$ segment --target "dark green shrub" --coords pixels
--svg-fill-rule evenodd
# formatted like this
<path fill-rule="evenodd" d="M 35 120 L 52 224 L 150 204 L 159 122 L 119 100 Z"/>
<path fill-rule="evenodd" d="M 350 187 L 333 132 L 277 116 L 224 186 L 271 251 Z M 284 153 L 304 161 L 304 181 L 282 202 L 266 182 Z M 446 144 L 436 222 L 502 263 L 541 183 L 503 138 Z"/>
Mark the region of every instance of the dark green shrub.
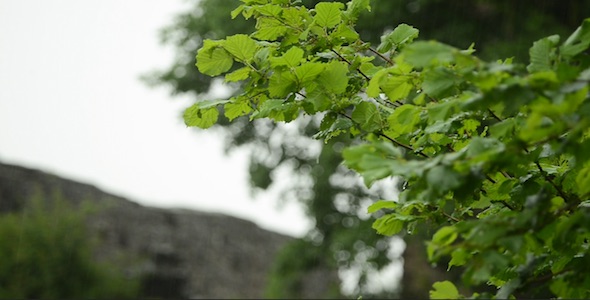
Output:
<path fill-rule="evenodd" d="M 134 297 L 137 293 L 138 285 L 137 280 L 125 278 L 117 268 L 96 262 L 92 256 L 92 243 L 83 220 L 88 213 L 82 210 L 75 210 L 67 205 L 57 197 L 51 206 L 37 196 L 30 208 L 18 213 L 0 215 L 0 298 L 40 298 L 44 299 L 63 298 L 125 298 Z"/>

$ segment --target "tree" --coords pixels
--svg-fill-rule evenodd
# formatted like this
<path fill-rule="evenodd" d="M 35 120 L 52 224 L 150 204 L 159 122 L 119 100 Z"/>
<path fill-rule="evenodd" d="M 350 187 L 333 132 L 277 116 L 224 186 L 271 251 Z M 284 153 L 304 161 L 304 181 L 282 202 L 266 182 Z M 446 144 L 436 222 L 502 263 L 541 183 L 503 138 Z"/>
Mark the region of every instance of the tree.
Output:
<path fill-rule="evenodd" d="M 330 161 L 330 165 L 323 165 L 312 173 L 312 166 L 316 166 L 315 156 L 305 149 L 307 145 L 300 143 L 291 143 L 288 139 L 277 146 L 268 146 L 268 140 L 281 133 L 281 126 L 277 127 L 273 124 L 253 125 L 245 118 L 238 118 L 230 125 L 222 118 L 228 112 L 221 110 L 221 124 L 229 127 L 230 139 L 235 144 L 253 143 L 260 149 L 268 150 L 266 157 L 275 157 L 271 160 L 253 157 L 251 172 L 256 185 L 262 187 L 268 186 L 271 178 L 268 171 L 280 165 L 291 165 L 296 172 L 311 177 L 314 183 L 311 187 L 298 186 L 299 195 L 309 207 L 309 212 L 316 220 L 316 229 L 310 235 L 310 239 L 323 248 L 328 257 L 349 257 L 339 262 L 344 265 L 349 264 L 359 252 L 353 246 L 355 241 L 360 238 L 365 238 L 363 250 L 376 249 L 378 254 L 373 259 L 379 266 L 384 264 L 387 247 L 372 247 L 384 238 L 369 234 L 369 223 L 355 218 L 364 201 L 362 186 L 335 186 L 326 173 L 339 172 L 344 175 L 345 171 L 336 167 L 339 163 L 338 151 L 332 151 L 332 146 L 352 143 L 350 137 L 341 134 L 330 141 L 329 147 L 323 147 L 321 152 L 323 157 L 322 162 Z M 203 11 L 207 11 L 206 17 L 196 18 L 192 13 L 179 18 L 176 28 L 191 29 L 183 36 L 168 35 L 179 39 L 172 42 L 197 50 L 200 41 L 194 42 L 194 38 L 204 37 L 221 38 L 225 27 L 219 24 L 236 24 L 226 31 L 226 35 L 233 35 L 243 28 L 244 21 L 230 22 L 220 22 L 213 6 L 220 7 L 227 7 L 226 3 L 203 1 Z M 441 15 L 452 15 L 453 10 L 459 13 L 466 11 L 488 11 L 488 24 L 496 24 L 502 14 L 497 11 L 512 12 L 504 1 L 490 2 L 463 2 L 459 4 L 445 6 L 437 1 L 424 1 L 422 10 L 441 11 Z M 175 91 L 207 91 L 208 79 L 202 75 L 191 71 L 189 60 L 182 59 L 180 64 L 173 68 L 174 72 L 164 73 L 159 79 L 175 84 Z M 358 32 L 374 41 L 378 39 L 383 29 L 394 25 L 389 22 L 389 18 L 381 17 L 375 18 L 366 16 L 363 18 L 372 18 L 370 22 L 365 22 L 365 29 L 359 28 Z M 376 1 L 377 12 L 392 15 L 397 12 L 396 18 L 403 18 L 405 14 L 412 16 L 410 4 L 393 1 Z M 197 115 L 196 122 L 202 125 L 212 123 L 210 118 L 216 114 L 212 108 L 203 117 L 198 114 L 203 112 L 204 105 L 213 104 L 205 102 L 197 105 L 187 112 L 191 116 Z M 457 34 L 456 28 L 471 28 L 451 21 L 448 26 L 449 30 L 440 30 L 440 35 L 444 37 L 476 35 L 472 31 L 464 30 L 462 34 Z M 317 126 L 312 119 L 298 123 L 299 140 L 315 131 Z M 341 200 L 343 194 L 348 195 L 349 210 L 343 212 L 335 206 L 335 200 L 338 194 Z M 426 28 L 429 20 L 433 20 L 430 16 L 417 19 L 416 23 L 423 22 Z M 548 17 L 549 21 L 539 21 L 548 24 L 563 24 Z M 352 221 L 355 230 L 345 226 L 345 221 L 350 225 L 350 220 L 358 220 L 356 224 Z M 230 104 L 231 109 L 249 109 Z M 193 80 L 200 80 L 206 84 L 196 85 Z M 336 121 L 343 123 L 348 121 L 336 117 Z M 538 13 L 539 9 L 535 6 L 531 14 Z M 503 31 L 509 32 L 512 27 L 505 26 Z M 327 132 L 322 134 L 337 135 L 335 131 Z M 573 3 L 566 3 L 563 7 L 572 7 Z M 182 77 L 177 76 L 184 73 L 193 75 Z M 252 130 L 257 126 L 267 130 Z M 550 0 L 544 9 L 551 8 Z M 561 31 L 564 26 L 553 26 Z M 293 118 L 297 114 L 291 114 L 287 118 Z M 234 76 L 245 76 L 236 72 Z M 277 117 L 285 119 L 285 114 Z M 325 159 L 332 155 L 334 159 Z M 493 17 L 489 17 L 490 10 Z M 517 18 L 512 18 L 512 23 Z M 350 233 L 358 233 L 356 236 Z M 179 32 L 172 30 L 168 32 Z"/>
<path fill-rule="evenodd" d="M 367 211 L 383 213 L 372 225 L 382 235 L 395 235 L 405 227 L 412 231 L 418 224 L 429 223 L 439 228 L 428 245 L 429 258 L 434 262 L 443 256 L 452 256 L 448 266 L 465 266 L 464 279 L 468 284 L 487 283 L 498 288 L 497 297 L 517 296 L 524 293 L 550 290 L 557 297 L 589 297 L 590 275 L 583 266 L 587 259 L 590 212 L 585 199 L 590 193 L 588 178 L 588 147 L 590 59 L 585 51 L 590 47 L 590 18 L 564 41 L 556 34 L 539 40 L 530 49 L 531 63 L 525 68 L 508 60 L 488 63 L 473 56 L 474 49 L 460 50 L 438 42 L 414 42 L 419 30 L 403 23 L 384 37 L 377 49 L 362 41 L 353 27 L 361 11 L 370 8 L 368 1 L 350 1 L 346 7 L 340 3 L 318 3 L 312 10 L 283 1 L 247 0 L 231 14 L 257 19 L 257 29 L 252 35 L 236 34 L 221 40 L 206 40 L 197 55 L 197 66 L 202 73 L 213 76 L 225 73 L 225 81 L 244 81 L 243 92 L 227 100 L 198 102 L 185 111 L 185 121 L 189 126 L 210 127 L 217 121 L 218 105 L 223 106 L 227 119 L 248 115 L 253 119 L 265 118 L 287 123 L 303 114 L 323 116 L 317 136 L 327 140 L 343 134 L 360 137 L 364 142 L 343 151 L 346 165 L 361 174 L 368 186 L 383 178 L 397 175 L 405 181 L 398 201 L 381 200 L 371 205 Z M 436 282 L 430 297 L 455 298 L 461 296 L 450 281 Z M 228 73 L 235 61 L 242 67 Z"/>

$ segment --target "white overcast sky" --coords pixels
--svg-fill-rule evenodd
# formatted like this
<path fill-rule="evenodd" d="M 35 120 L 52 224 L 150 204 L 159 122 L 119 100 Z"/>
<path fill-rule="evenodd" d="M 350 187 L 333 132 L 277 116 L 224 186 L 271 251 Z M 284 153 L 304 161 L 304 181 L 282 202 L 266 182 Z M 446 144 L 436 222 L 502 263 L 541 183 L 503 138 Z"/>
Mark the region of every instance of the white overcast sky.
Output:
<path fill-rule="evenodd" d="M 292 205 L 278 211 L 272 195 L 264 195 L 252 200 L 247 185 L 246 152 L 236 153 L 228 157 L 223 155 L 221 139 L 209 132 L 197 133 L 183 124 L 179 116 L 183 108 L 189 105 L 191 99 L 170 97 L 167 88 L 152 89 L 146 86 L 139 80 L 139 76 L 155 69 L 165 68 L 173 59 L 173 50 L 158 43 L 158 29 L 170 23 L 174 14 L 189 8 L 188 3 L 180 0 L 0 0 L 0 161 L 38 169 L 64 177 L 95 185 L 108 192 L 126 197 L 145 205 L 163 207 L 180 207 L 224 213 L 251 220 L 265 228 L 293 235 L 302 235 L 308 227 L 301 210 Z"/>

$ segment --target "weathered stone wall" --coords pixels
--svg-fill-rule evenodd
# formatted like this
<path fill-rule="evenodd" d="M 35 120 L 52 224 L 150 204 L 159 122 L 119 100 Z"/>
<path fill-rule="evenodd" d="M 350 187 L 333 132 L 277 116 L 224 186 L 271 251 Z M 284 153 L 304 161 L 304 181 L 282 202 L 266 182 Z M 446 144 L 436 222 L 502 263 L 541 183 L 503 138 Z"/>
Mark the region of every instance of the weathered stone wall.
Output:
<path fill-rule="evenodd" d="M 11 165 L 0 164 L 0 213 L 19 211 L 26 207 L 26 202 L 37 193 L 48 199 L 56 193 L 69 202 L 78 204 L 85 200 L 98 205 L 98 213 L 90 216 L 87 221 L 90 233 L 100 241 L 96 249 L 97 259 L 121 262 L 130 274 L 142 277 L 142 297 L 189 298 L 262 298 L 273 259 L 282 246 L 293 238 L 259 228 L 254 223 L 224 215 L 185 210 L 170 210 L 143 206 L 123 198 L 105 193 L 93 186 L 65 179 L 39 171 Z M 328 271 L 326 280 L 333 281 L 336 277 L 335 272 Z M 318 283 L 314 280 L 309 286 L 316 290 Z M 321 292 L 314 291 L 315 297 L 321 297 Z"/>

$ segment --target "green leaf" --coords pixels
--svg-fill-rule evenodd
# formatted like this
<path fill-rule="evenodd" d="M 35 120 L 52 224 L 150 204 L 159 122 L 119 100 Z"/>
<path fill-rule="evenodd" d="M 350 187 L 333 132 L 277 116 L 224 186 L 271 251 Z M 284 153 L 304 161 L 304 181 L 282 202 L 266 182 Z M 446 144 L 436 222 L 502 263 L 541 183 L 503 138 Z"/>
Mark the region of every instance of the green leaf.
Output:
<path fill-rule="evenodd" d="M 439 98 L 445 94 L 448 91 L 459 81 L 455 74 L 448 69 L 443 67 L 437 67 L 437 68 L 428 70 L 424 72 L 424 81 L 422 87 L 425 93 L 434 98 Z"/>
<path fill-rule="evenodd" d="M 395 44 L 399 46 L 400 45 L 405 44 L 411 42 L 416 38 L 417 38 L 419 34 L 419 30 L 411 26 L 402 23 L 397 26 L 386 38 L 390 40 Z"/>
<path fill-rule="evenodd" d="M 370 205 L 367 210 L 368 213 L 373 213 L 378 211 L 382 209 L 392 209 L 397 207 L 398 205 L 397 203 L 393 201 L 381 200 Z"/>
<path fill-rule="evenodd" d="M 378 219 L 373 223 L 372 228 L 376 230 L 380 234 L 388 236 L 394 235 L 398 233 L 403 229 L 404 223 L 403 221 L 397 219 L 395 215 L 385 215 Z"/>
<path fill-rule="evenodd" d="M 294 67 L 298 66 L 301 62 L 303 58 L 304 52 L 300 47 L 293 46 L 282 55 L 281 57 L 271 58 L 271 66 L 274 67 L 283 66 Z"/>
<path fill-rule="evenodd" d="M 244 9 L 244 5 L 242 4 L 243 5 L 239 5 L 236 9 L 232 10 L 230 14 L 232 19 L 235 19 Z"/>
<path fill-rule="evenodd" d="M 332 28 L 337 26 L 341 21 L 342 10 L 345 6 L 339 2 L 319 2 L 315 7 L 316 14 L 314 17 L 316 24 L 323 27 Z"/>
<path fill-rule="evenodd" d="M 312 104 L 312 107 L 306 106 L 305 108 L 307 113 L 311 115 L 317 112 L 322 111 L 329 109 L 332 103 L 330 98 L 326 91 L 323 87 L 316 87 L 308 93 L 305 98 L 304 101 Z"/>
<path fill-rule="evenodd" d="M 333 138 L 338 136 L 343 133 L 349 132 L 353 125 L 352 121 L 349 118 L 335 117 L 329 113 L 323 118 L 320 128 L 322 130 L 315 135 L 314 134 L 314 138 L 320 139 L 324 139 L 326 142 Z"/>
<path fill-rule="evenodd" d="M 406 61 L 415 66 L 416 67 L 422 67 L 442 65 L 448 64 L 454 61 L 454 55 L 457 51 L 455 48 L 435 41 L 418 41 L 405 47 L 403 51 Z"/>
<path fill-rule="evenodd" d="M 445 227 L 441 227 L 433 236 L 432 239 L 432 243 L 433 243 L 439 246 L 446 246 L 452 244 L 456 239 L 458 237 L 457 228 L 453 226 L 443 226 Z"/>
<path fill-rule="evenodd" d="M 326 90 L 335 94 L 340 94 L 345 92 L 348 85 L 348 67 L 344 62 L 333 61 L 326 65 L 324 71 L 319 75 L 318 82 L 322 88 L 325 88 Z"/>
<path fill-rule="evenodd" d="M 410 82 L 410 77 L 406 76 L 398 75 L 389 75 L 381 80 L 380 86 L 384 93 L 386 94 L 390 101 L 395 101 L 406 98 L 414 87 Z"/>
<path fill-rule="evenodd" d="M 228 82 L 235 82 L 244 80 L 249 78 L 251 70 L 249 67 L 244 67 L 239 69 L 238 69 L 231 73 L 225 75 L 225 81 Z"/>
<path fill-rule="evenodd" d="M 401 150 L 390 143 L 378 142 L 377 143 L 367 144 L 346 148 L 342 153 L 345 165 L 361 174 L 366 185 L 369 186 L 377 180 L 394 175 L 411 176 L 422 171 L 416 162 L 410 163 L 405 163 L 399 159 L 403 156 Z"/>
<path fill-rule="evenodd" d="M 558 258 L 551 266 L 551 272 L 555 274 L 556 273 L 560 272 L 565 268 L 568 263 L 572 261 L 573 257 L 571 256 L 565 256 Z"/>
<path fill-rule="evenodd" d="M 388 69 L 382 69 L 378 71 L 377 71 L 371 79 L 370 78 L 369 84 L 366 91 L 368 96 L 373 98 L 378 97 L 381 91 L 380 90 L 380 82 L 388 73 Z"/>
<path fill-rule="evenodd" d="M 430 169 L 427 174 L 426 179 L 431 189 L 439 193 L 443 193 L 454 189 L 460 186 L 462 182 L 461 176 L 454 171 L 448 166 L 439 165 Z"/>
<path fill-rule="evenodd" d="M 282 7 L 278 5 L 268 4 L 267 5 L 259 6 L 258 5 L 257 10 L 261 15 L 266 16 L 275 17 L 279 17 L 282 11 Z"/>
<path fill-rule="evenodd" d="M 280 111 L 284 104 L 285 104 L 285 100 L 279 99 L 269 99 L 262 103 L 262 104 L 258 110 L 253 117 L 260 118 L 268 117 L 272 114 L 271 113 L 276 111 Z"/>
<path fill-rule="evenodd" d="M 253 37 L 260 40 L 269 41 L 275 41 L 281 37 L 285 35 L 288 29 L 285 25 L 278 20 L 269 18 L 258 18 L 256 25 L 256 32 L 254 32 Z"/>
<path fill-rule="evenodd" d="M 429 121 L 433 123 L 437 121 L 443 121 L 447 119 L 451 115 L 458 111 L 458 105 L 457 101 L 453 99 L 454 100 L 443 101 L 445 102 L 434 103 L 428 106 L 428 111 Z"/>
<path fill-rule="evenodd" d="M 204 129 L 208 128 L 215 124 L 217 121 L 219 113 L 216 106 L 212 107 L 207 107 L 201 108 L 199 103 L 197 103 L 186 109 L 183 115 L 184 120 L 186 125 L 190 127 L 198 127 Z"/>
<path fill-rule="evenodd" d="M 363 178 L 365 184 L 368 188 L 376 181 L 394 175 L 394 168 L 398 165 L 395 161 L 374 155 L 367 155 L 362 157 L 359 165 L 357 170 Z"/>
<path fill-rule="evenodd" d="M 247 35 L 243 34 L 238 34 L 226 38 L 226 40 L 223 46 L 226 50 L 238 60 L 244 62 L 248 62 L 252 60 L 256 51 L 257 46 L 255 41 Z"/>
<path fill-rule="evenodd" d="M 516 119 L 514 118 L 507 118 L 497 123 L 490 127 L 489 131 L 491 136 L 498 139 L 502 140 L 504 138 L 513 136 L 517 125 L 516 123 Z"/>
<path fill-rule="evenodd" d="M 268 89 L 270 97 L 284 97 L 290 93 L 293 92 L 296 87 L 296 78 L 292 73 L 288 72 L 276 72 L 271 75 L 269 80 L 269 84 Z"/>
<path fill-rule="evenodd" d="M 580 196 L 584 196 L 590 193 L 590 166 L 586 166 L 580 170 L 576 178 L 576 183 L 578 184 L 579 190 L 579 194 Z"/>
<path fill-rule="evenodd" d="M 417 107 L 413 105 L 409 104 L 405 104 L 395 109 L 393 113 L 388 117 L 389 131 L 395 132 L 395 136 L 391 136 L 394 138 L 400 135 L 407 134 L 412 132 L 416 130 L 416 126 L 420 121 L 420 114 L 421 110 Z"/>
<path fill-rule="evenodd" d="M 244 98 L 238 98 L 233 101 L 225 104 L 224 107 L 225 112 L 225 116 L 231 121 L 238 117 L 246 115 L 252 111 L 252 109 L 248 102 L 248 100 Z"/>
<path fill-rule="evenodd" d="M 572 57 L 577 55 L 589 48 L 590 44 L 590 18 L 585 19 L 581 26 L 576 29 L 568 38 L 560 48 L 560 54 L 568 57 Z"/>
<path fill-rule="evenodd" d="M 407 73 L 411 73 L 412 67 L 400 59 L 396 59 L 396 65 L 393 67 L 377 70 L 369 82 L 367 89 L 367 95 L 370 97 L 379 97 L 381 89 L 386 94 L 390 101 L 396 101 L 407 97 L 414 87 L 412 83 L 412 77 Z"/>
<path fill-rule="evenodd" d="M 559 35 L 553 35 L 548 37 L 543 38 L 533 43 L 533 46 L 529 50 L 530 59 L 530 63 L 527 67 L 527 70 L 532 73 L 542 71 L 548 71 L 552 70 L 552 62 L 554 59 L 556 46 L 559 41 Z"/>
<path fill-rule="evenodd" d="M 467 151 L 467 157 L 471 158 L 475 161 L 493 161 L 492 156 L 502 153 L 506 149 L 503 143 L 494 138 L 487 138 L 476 136 L 471 141 L 468 146 Z"/>
<path fill-rule="evenodd" d="M 251 119 L 265 118 L 269 118 L 278 121 L 290 122 L 298 116 L 299 112 L 299 106 L 297 103 L 283 100 L 281 99 L 269 99 L 260 105 L 259 109 L 251 115 Z"/>
<path fill-rule="evenodd" d="M 433 290 L 430 291 L 430 298 L 433 299 L 458 299 L 460 296 L 459 292 L 453 283 L 449 281 L 444 281 L 440 282 L 435 282 L 433 285 Z"/>
<path fill-rule="evenodd" d="M 204 74 L 211 76 L 216 76 L 221 74 L 227 71 L 231 68 L 233 64 L 233 60 L 230 54 L 220 46 L 220 42 L 218 41 L 204 40 L 204 46 L 197 52 L 196 61 L 196 65 L 199 71 Z"/>
<path fill-rule="evenodd" d="M 316 62 L 312 63 L 306 63 L 302 65 L 295 68 L 295 75 L 299 83 L 304 84 L 307 82 L 314 80 L 317 76 L 321 74 L 325 67 L 325 64 L 319 63 L 314 63 Z"/>
<path fill-rule="evenodd" d="M 361 129 L 362 129 L 368 132 L 373 132 L 378 130 L 382 128 L 382 120 L 379 112 L 375 104 L 371 103 L 372 102 L 363 101 L 356 106 L 351 116 L 354 122 L 360 125 Z"/>
<path fill-rule="evenodd" d="M 350 26 L 346 24 L 342 23 L 330 34 L 330 39 L 334 45 L 341 45 L 345 43 L 352 43 L 358 40 L 359 40 L 359 34 Z"/>
<path fill-rule="evenodd" d="M 418 37 L 420 31 L 415 28 L 406 24 L 400 24 L 391 32 L 381 37 L 381 43 L 376 50 L 383 53 L 389 51 L 394 51 L 407 43 L 411 43 L 414 39 Z"/>
<path fill-rule="evenodd" d="M 451 254 L 451 259 L 449 263 L 448 264 L 448 269 L 446 270 L 450 270 L 452 266 L 462 266 L 466 264 L 471 257 L 471 254 L 464 248 L 456 248 Z"/>
<path fill-rule="evenodd" d="M 352 19 L 356 19 L 360 14 L 363 10 L 371 11 L 370 0 L 352 0 L 347 3 L 348 7 L 346 11 L 347 16 Z"/>

